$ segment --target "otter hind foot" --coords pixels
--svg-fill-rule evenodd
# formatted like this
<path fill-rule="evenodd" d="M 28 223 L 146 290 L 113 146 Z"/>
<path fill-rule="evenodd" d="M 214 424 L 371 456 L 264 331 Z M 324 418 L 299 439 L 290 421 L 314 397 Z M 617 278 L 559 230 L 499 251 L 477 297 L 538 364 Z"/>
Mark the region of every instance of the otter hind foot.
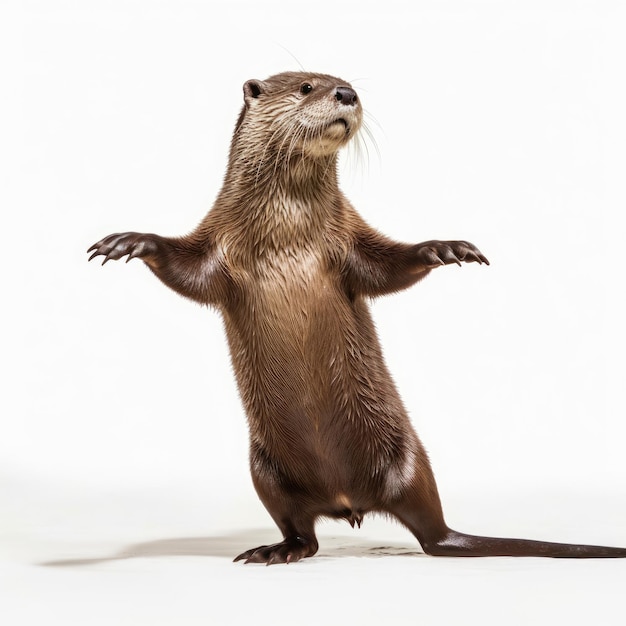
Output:
<path fill-rule="evenodd" d="M 297 535 L 296 537 L 289 537 L 278 543 L 270 545 L 262 546 L 249 550 L 237 556 L 233 562 L 244 560 L 245 564 L 252 563 L 264 563 L 268 565 L 279 563 L 283 563 L 287 564 L 315 554 L 318 548 L 317 540 L 313 539 L 306 539 Z"/>

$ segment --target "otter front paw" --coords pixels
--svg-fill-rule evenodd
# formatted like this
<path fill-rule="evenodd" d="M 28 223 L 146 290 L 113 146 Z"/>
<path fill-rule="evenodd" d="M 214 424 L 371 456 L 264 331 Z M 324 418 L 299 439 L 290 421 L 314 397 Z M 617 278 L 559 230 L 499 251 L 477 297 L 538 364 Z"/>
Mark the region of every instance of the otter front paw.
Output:
<path fill-rule="evenodd" d="M 465 241 L 429 241 L 416 245 L 415 250 L 418 260 L 428 266 L 433 267 L 455 263 L 459 265 L 463 262 L 475 262 L 489 264 L 488 260 L 480 251 L 477 247 L 470 243 Z"/>
<path fill-rule="evenodd" d="M 145 258 L 156 254 L 158 249 L 157 236 L 149 234 L 130 232 L 109 235 L 93 245 L 86 251 L 94 253 L 89 257 L 89 261 L 98 256 L 104 256 L 103 265 L 110 260 L 118 260 L 124 256 L 128 255 L 126 262 L 136 257 L 145 259 Z"/>

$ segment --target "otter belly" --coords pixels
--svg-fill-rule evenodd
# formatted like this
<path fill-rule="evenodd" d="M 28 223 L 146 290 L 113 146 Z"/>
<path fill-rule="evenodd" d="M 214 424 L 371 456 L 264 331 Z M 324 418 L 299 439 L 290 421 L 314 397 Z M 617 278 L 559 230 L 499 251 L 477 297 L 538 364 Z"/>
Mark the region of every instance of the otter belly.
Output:
<path fill-rule="evenodd" d="M 406 455 L 406 414 L 385 365 L 366 303 L 361 300 L 351 301 L 328 272 L 320 272 L 313 261 L 308 259 L 295 270 L 252 276 L 233 310 L 225 312 L 226 329 L 239 388 L 248 418 L 251 442 L 251 463 L 256 466 L 253 476 L 278 475 L 290 490 L 323 491 L 318 495 L 327 502 L 339 493 L 347 493 L 352 500 L 367 486 L 370 494 L 373 481 L 388 474 L 389 467 L 401 466 Z"/>

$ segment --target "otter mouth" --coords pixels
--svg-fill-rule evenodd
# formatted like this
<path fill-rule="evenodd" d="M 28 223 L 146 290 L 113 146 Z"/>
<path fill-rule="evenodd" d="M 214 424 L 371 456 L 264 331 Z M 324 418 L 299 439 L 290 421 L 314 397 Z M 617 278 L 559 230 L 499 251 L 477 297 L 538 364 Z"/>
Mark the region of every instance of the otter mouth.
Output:
<path fill-rule="evenodd" d="M 332 122 L 328 125 L 328 129 L 336 126 L 339 125 L 343 126 L 346 136 L 350 133 L 350 126 L 346 119 L 344 118 L 338 118 Z"/>

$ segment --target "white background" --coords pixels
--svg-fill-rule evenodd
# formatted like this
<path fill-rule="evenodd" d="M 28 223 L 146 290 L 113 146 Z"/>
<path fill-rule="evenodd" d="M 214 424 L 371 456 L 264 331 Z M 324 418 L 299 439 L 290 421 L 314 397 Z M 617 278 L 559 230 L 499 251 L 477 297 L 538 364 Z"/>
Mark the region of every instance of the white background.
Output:
<path fill-rule="evenodd" d="M 624 154 L 624 11 L 619 1 L 437 1 L 195 2 L 188 0 L 0 1 L 0 201 L 3 223 L 0 430 L 0 581 L 10 593 L 0 607 L 15 625 L 37 618 L 49 624 L 234 623 L 312 623 L 329 616 L 369 623 L 536 623 L 569 615 L 607 624 L 615 619 L 626 563 L 434 559 L 401 555 L 418 550 L 412 536 L 386 522 L 371 520 L 358 535 L 345 525 L 321 524 L 322 556 L 287 568 L 246 567 L 229 563 L 237 552 L 278 537 L 250 485 L 247 464 L 247 435 L 218 315 L 183 300 L 161 285 L 141 263 L 87 263 L 86 248 L 109 232 L 135 230 L 176 236 L 192 229 L 209 208 L 220 187 L 244 81 L 302 67 L 343 77 L 358 89 L 375 142 L 365 138 L 367 149 L 342 155 L 342 187 L 370 224 L 405 241 L 464 238 L 477 244 L 492 265 L 442 268 L 411 290 L 373 304 L 384 352 L 419 433 L 429 450 L 451 526 L 464 531 L 626 545 L 626 491 L 622 237 Z M 136 559 L 105 560 L 129 548 Z M 39 565 L 45 561 L 66 561 L 67 567 Z"/>

